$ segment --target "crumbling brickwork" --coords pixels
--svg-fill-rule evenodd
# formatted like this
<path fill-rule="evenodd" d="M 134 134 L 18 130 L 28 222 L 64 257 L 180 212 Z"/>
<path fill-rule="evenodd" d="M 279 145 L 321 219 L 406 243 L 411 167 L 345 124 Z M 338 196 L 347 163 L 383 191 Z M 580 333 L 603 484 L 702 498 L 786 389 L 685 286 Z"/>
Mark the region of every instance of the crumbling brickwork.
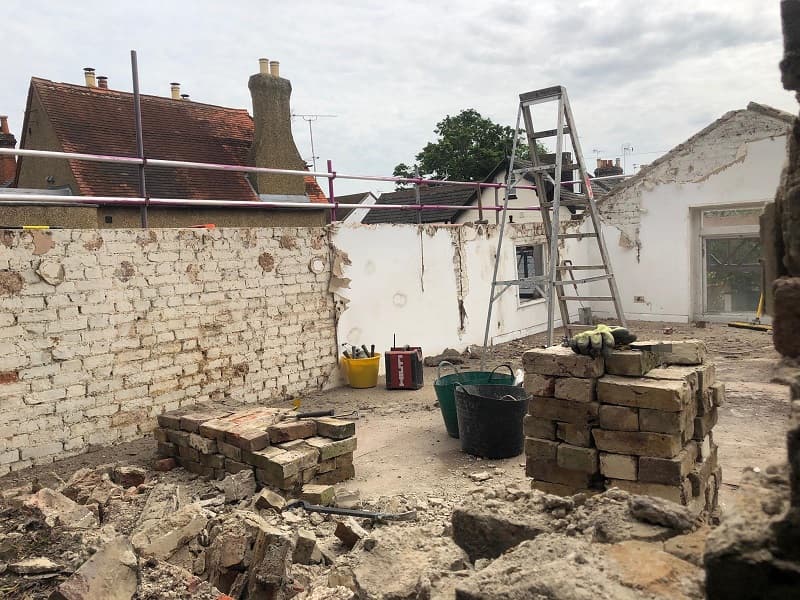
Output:
<path fill-rule="evenodd" d="M 721 473 L 711 430 L 718 420 L 717 408 L 724 400 L 724 386 L 715 380 L 715 367 L 705 360 L 706 348 L 699 340 L 664 342 L 633 343 L 630 349 L 615 350 L 607 356 L 592 357 L 574 354 L 570 348 L 557 346 L 526 351 L 523 355 L 526 389 L 532 396 L 524 423 L 526 439 L 526 471 L 533 479 L 532 486 L 547 493 L 569 495 L 587 490 L 616 487 L 633 493 L 658 496 L 688 507 L 698 514 L 716 509 Z"/>
<path fill-rule="evenodd" d="M 333 303 L 328 290 L 330 263 L 326 232 L 318 227 L 202 230 L 58 230 L 46 232 L 1 232 L 0 245 L 0 474 L 87 450 L 90 446 L 138 438 L 155 427 L 157 414 L 200 402 L 261 403 L 323 386 L 337 365 Z M 320 274 L 310 271 L 312 258 L 326 265 Z"/>

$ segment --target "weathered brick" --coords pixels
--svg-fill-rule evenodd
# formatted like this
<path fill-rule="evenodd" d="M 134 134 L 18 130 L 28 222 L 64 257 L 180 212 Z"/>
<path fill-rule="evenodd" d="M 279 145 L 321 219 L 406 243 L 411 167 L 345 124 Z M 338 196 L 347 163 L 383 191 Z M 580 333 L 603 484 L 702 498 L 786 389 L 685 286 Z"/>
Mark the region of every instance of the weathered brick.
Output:
<path fill-rule="evenodd" d="M 239 447 L 242 451 L 255 451 L 260 450 L 266 447 L 270 444 L 270 436 L 267 431 L 256 429 L 238 429 L 234 432 L 228 431 L 224 439 L 233 441 L 232 445 Z"/>
<path fill-rule="evenodd" d="M 621 431 L 639 431 L 639 409 L 631 407 L 606 404 L 602 404 L 599 409 L 598 424 L 601 429 Z"/>
<path fill-rule="evenodd" d="M 334 417 L 325 417 L 315 419 L 317 435 L 339 440 L 354 436 L 356 432 L 355 422 L 338 419 Z"/>
<path fill-rule="evenodd" d="M 673 458 L 660 458 L 645 456 L 639 457 L 639 481 L 647 483 L 657 483 L 669 485 L 680 485 L 683 480 L 691 471 L 694 467 L 697 454 L 697 445 L 690 442 Z"/>
<path fill-rule="evenodd" d="M 675 412 L 682 410 L 692 398 L 689 386 L 685 381 L 673 380 L 657 380 L 645 378 L 628 378 L 616 376 L 607 376 L 598 381 L 598 397 L 601 403 L 611 404 Z"/>
<path fill-rule="evenodd" d="M 178 430 L 168 429 L 166 432 L 167 438 L 170 442 L 179 446 L 189 446 L 189 439 L 190 433 Z"/>
<path fill-rule="evenodd" d="M 529 415 L 525 415 L 523 419 L 523 433 L 527 437 L 539 438 L 549 440 L 556 440 L 556 422 L 548 419 L 542 419 Z"/>
<path fill-rule="evenodd" d="M 558 377 L 555 382 L 554 391 L 553 395 L 557 398 L 579 402 L 592 402 L 596 401 L 596 379 L 569 377 Z"/>
<path fill-rule="evenodd" d="M 649 371 L 658 366 L 658 361 L 656 355 L 652 352 L 644 350 L 614 350 L 605 357 L 605 367 L 606 373 L 616 375 L 634 377 L 640 377 L 644 375 Z"/>
<path fill-rule="evenodd" d="M 224 464 L 224 468 L 226 472 L 234 474 L 244 470 L 251 470 L 254 468 L 250 465 L 230 458 L 225 458 Z"/>
<path fill-rule="evenodd" d="M 300 498 L 312 504 L 323 506 L 327 506 L 333 504 L 335 492 L 333 485 L 317 484 L 305 484 L 301 490 Z"/>
<path fill-rule="evenodd" d="M 600 452 L 599 456 L 600 472 L 606 477 L 612 479 L 620 479 L 633 481 L 637 480 L 638 466 L 637 456 Z"/>
<path fill-rule="evenodd" d="M 596 447 L 603 451 L 614 453 L 667 458 L 671 458 L 677 455 L 682 447 L 680 436 L 657 433 L 618 431 L 606 431 L 598 429 L 592 431 Z"/>
<path fill-rule="evenodd" d="M 633 349 L 649 350 L 651 347 L 656 346 L 655 353 L 660 363 L 670 365 L 699 365 L 703 363 L 707 353 L 705 343 L 700 340 L 668 340 L 654 341 L 637 341 L 629 345 Z"/>
<path fill-rule="evenodd" d="M 595 402 L 577 402 L 553 398 L 533 396 L 529 401 L 528 413 L 538 418 L 571 423 L 584 423 L 596 421 L 599 409 L 599 404 Z"/>
<path fill-rule="evenodd" d="M 273 444 L 291 441 L 293 440 L 309 438 L 317 435 L 317 426 L 314 420 L 309 419 L 305 420 L 289 421 L 271 426 L 268 430 L 270 442 Z"/>
<path fill-rule="evenodd" d="M 344 454 L 354 452 L 357 448 L 357 438 L 353 437 L 342 440 L 331 441 L 329 438 L 315 437 L 305 439 L 307 444 L 319 451 L 319 460 L 326 460 Z"/>
<path fill-rule="evenodd" d="M 717 382 L 710 386 L 711 397 L 712 403 L 714 407 L 719 407 L 724 405 L 725 401 L 725 384 L 722 382 Z"/>
<path fill-rule="evenodd" d="M 556 429 L 556 439 L 575 446 L 588 447 L 593 447 L 591 432 L 592 428 L 592 423 L 570 423 L 558 422 Z"/>
<path fill-rule="evenodd" d="M 194 433 L 190 433 L 188 439 L 188 444 L 190 447 L 195 449 L 202 454 L 213 454 L 217 452 L 218 448 L 217 441 L 212 439 L 206 438 Z"/>
<path fill-rule="evenodd" d="M 220 452 L 227 458 L 229 458 L 235 461 L 242 461 L 242 449 L 236 446 L 227 443 L 218 441 L 217 444 Z"/>
<path fill-rule="evenodd" d="M 594 358 L 574 353 L 570 348 L 561 346 L 552 346 L 547 348 L 529 350 L 523 353 L 523 366 L 526 373 L 555 376 L 593 378 L 601 377 L 604 373 L 604 363 L 602 357 Z"/>
<path fill-rule="evenodd" d="M 567 496 L 571 496 L 580 492 L 587 491 L 583 488 L 578 488 L 568 485 L 553 483 L 541 480 L 531 480 L 531 488 L 550 495 Z"/>
<path fill-rule="evenodd" d="M 588 473 L 596 473 L 598 470 L 598 453 L 596 449 L 576 446 L 563 443 L 558 446 L 557 459 L 557 463 L 559 467 L 570 470 Z"/>
<path fill-rule="evenodd" d="M 528 460 L 526 463 L 526 475 L 538 480 L 565 485 L 579 489 L 586 489 L 591 487 L 597 478 L 592 474 L 581 471 L 568 470 L 561 467 L 555 461 L 537 460 Z"/>
<path fill-rule="evenodd" d="M 639 414 L 639 430 L 658 433 L 679 434 L 693 428 L 693 420 L 696 413 L 696 407 L 690 403 L 685 409 L 679 412 L 669 412 L 657 410 L 644 409 L 640 409 Z"/>
<path fill-rule="evenodd" d="M 543 460 L 556 461 L 559 443 L 553 441 L 529 437 L 525 438 L 525 451 L 526 457 L 530 460 Z"/>
<path fill-rule="evenodd" d="M 355 469 L 354 464 L 350 463 L 331 471 L 316 475 L 313 480 L 313 483 L 320 484 L 326 484 L 331 485 L 349 480 L 355 477 Z"/>
<path fill-rule="evenodd" d="M 614 487 L 639 495 L 649 495 L 659 497 L 686 506 L 691 501 L 691 485 L 688 480 L 684 480 L 680 485 L 676 486 L 653 483 L 645 483 L 620 479 L 606 479 L 606 489 L 610 489 Z"/>
<path fill-rule="evenodd" d="M 711 431 L 718 421 L 718 409 L 715 407 L 703 416 L 699 416 L 694 419 L 694 423 L 693 440 L 702 441 Z"/>
<path fill-rule="evenodd" d="M 230 411 L 208 411 L 202 410 L 195 412 L 190 412 L 180 416 L 180 429 L 188 432 L 199 433 L 201 424 L 207 421 L 214 419 L 222 418 L 231 414 Z"/>
<path fill-rule="evenodd" d="M 551 397 L 554 395 L 555 381 L 555 377 L 536 374 L 537 373 L 527 373 L 524 375 L 523 386 L 525 391 L 532 395 L 539 396 L 546 396 Z"/>

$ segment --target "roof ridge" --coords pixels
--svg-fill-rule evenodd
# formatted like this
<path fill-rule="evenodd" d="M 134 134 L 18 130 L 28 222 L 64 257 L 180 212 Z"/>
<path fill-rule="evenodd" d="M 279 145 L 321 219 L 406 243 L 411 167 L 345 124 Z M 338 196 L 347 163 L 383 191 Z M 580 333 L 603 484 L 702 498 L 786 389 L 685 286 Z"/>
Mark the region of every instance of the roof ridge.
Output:
<path fill-rule="evenodd" d="M 38 83 L 70 88 L 85 93 L 100 93 L 110 96 L 116 94 L 120 96 L 133 96 L 132 92 L 125 91 L 112 88 L 90 88 L 84 85 L 64 82 L 58 82 L 34 76 L 31 79 L 31 83 Z M 165 103 L 170 102 L 183 102 L 182 106 L 201 109 L 206 107 L 247 114 L 249 116 L 248 110 L 244 108 L 234 108 L 220 105 L 201 102 L 193 100 L 186 101 L 180 100 L 175 100 L 169 97 L 147 94 L 139 94 L 144 99 L 160 101 Z"/>

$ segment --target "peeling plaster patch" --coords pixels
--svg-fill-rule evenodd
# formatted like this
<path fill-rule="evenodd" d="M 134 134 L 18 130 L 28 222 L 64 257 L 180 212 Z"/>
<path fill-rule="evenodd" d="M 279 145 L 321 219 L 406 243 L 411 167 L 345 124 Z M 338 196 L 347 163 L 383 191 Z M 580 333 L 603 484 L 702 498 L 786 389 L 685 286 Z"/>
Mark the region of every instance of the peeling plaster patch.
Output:
<path fill-rule="evenodd" d="M 198 281 L 199 277 L 199 267 L 193 263 L 186 266 L 186 272 L 189 280 L 194 283 Z"/>
<path fill-rule="evenodd" d="M 342 290 L 350 288 L 351 279 L 345 276 L 345 267 L 352 264 L 347 253 L 332 246 L 333 250 L 333 258 L 331 272 L 331 276 L 328 290 L 332 295 L 334 299 L 335 313 L 337 318 L 345 310 L 349 304 L 350 300 L 339 292 Z"/>
<path fill-rule="evenodd" d="M 21 275 L 16 272 L 6 270 L 2 270 L 0 273 L 0 295 L 14 295 L 19 293 L 22 289 L 24 285 L 24 281 Z"/>
<path fill-rule="evenodd" d="M 12 248 L 14 246 L 15 236 L 11 231 L 3 231 L 0 237 L 0 242 L 8 248 Z"/>
<path fill-rule="evenodd" d="M 324 260 L 320 257 L 313 257 L 309 263 L 308 267 L 311 272 L 317 274 L 322 274 L 325 270 L 325 264 Z"/>
<path fill-rule="evenodd" d="M 63 282 L 65 275 L 63 265 L 57 260 L 52 259 L 48 260 L 46 259 L 41 261 L 35 272 L 46 282 L 51 285 L 57 285 Z"/>
<path fill-rule="evenodd" d="M 269 272 L 273 271 L 275 264 L 274 257 L 270 254 L 265 252 L 258 256 L 258 262 L 264 272 Z"/>
<path fill-rule="evenodd" d="M 124 282 L 128 281 L 135 273 L 135 267 L 131 262 L 127 261 L 122 261 L 119 266 L 115 271 L 115 276 L 120 280 Z"/>
<path fill-rule="evenodd" d="M 322 249 L 325 243 L 324 237 L 321 235 L 312 237 L 310 244 L 313 249 L 318 250 Z"/>
<path fill-rule="evenodd" d="M 407 295 L 400 292 L 396 292 L 393 297 L 393 304 L 400 308 L 404 307 L 407 303 Z"/>
<path fill-rule="evenodd" d="M 93 240 L 87 240 L 84 244 L 84 249 L 92 251 L 97 250 L 103 246 L 104 242 L 101 236 L 97 235 Z"/>
<path fill-rule="evenodd" d="M 137 241 L 136 242 L 139 246 L 143 248 L 147 245 L 157 242 L 157 236 L 154 230 L 148 230 L 148 232 L 142 236 L 137 237 Z"/>
<path fill-rule="evenodd" d="M 32 231 L 32 238 L 34 247 L 33 252 L 34 255 L 41 255 L 45 254 L 54 247 L 55 243 L 50 233 L 42 231 Z"/>
<path fill-rule="evenodd" d="M 288 249 L 297 249 L 297 243 L 295 237 L 286 235 L 280 237 L 279 244 L 281 248 Z"/>

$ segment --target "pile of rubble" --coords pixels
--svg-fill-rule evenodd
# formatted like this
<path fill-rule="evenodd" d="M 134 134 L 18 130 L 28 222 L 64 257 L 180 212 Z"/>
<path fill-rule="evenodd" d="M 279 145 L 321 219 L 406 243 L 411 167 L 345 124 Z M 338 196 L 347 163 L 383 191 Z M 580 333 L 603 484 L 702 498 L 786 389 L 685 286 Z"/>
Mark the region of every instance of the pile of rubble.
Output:
<path fill-rule="evenodd" d="M 240 410 L 214 409 L 196 407 L 165 413 L 158 416 L 159 427 L 153 431 L 161 457 L 173 458 L 188 471 L 211 478 L 221 479 L 225 474 L 252 470 L 258 482 L 283 490 L 296 489 L 305 484 L 335 484 L 354 477 L 353 453 L 357 446 L 354 422 L 329 417 L 297 420 L 288 409 L 261 407 Z"/>
<path fill-rule="evenodd" d="M 717 421 L 717 407 L 724 402 L 724 384 L 715 381 L 715 366 L 707 362 L 705 346 L 700 340 L 669 342 L 643 342 L 631 344 L 630 349 L 615 350 L 605 357 L 582 356 L 560 346 L 526 351 L 523 356 L 526 390 L 533 395 L 525 421 L 527 474 L 534 478 L 533 487 L 550 493 L 566 495 L 588 490 L 617 487 L 631 492 L 658 496 L 692 508 L 697 512 L 710 512 L 716 508 L 721 476 L 712 430 Z"/>
<path fill-rule="evenodd" d="M 107 465 L 78 471 L 58 489 L 28 487 L 3 492 L 0 515 L 0 597 L 73 600 L 133 600 L 178 598 L 262 600 L 446 599 L 459 600 L 543 597 L 568 600 L 584 598 L 703 598 L 703 573 L 699 565 L 705 531 L 687 508 L 658 499 L 636 496 L 617 489 L 593 496 L 557 497 L 516 485 L 476 486 L 462 496 L 420 498 L 401 496 L 362 500 L 351 492 L 325 485 L 309 502 L 415 516 L 416 520 L 402 521 L 323 514 L 287 504 L 287 499 L 266 487 L 260 489 L 252 470 L 244 470 L 215 482 L 180 469 L 159 473 L 136 467 Z M 566 569 L 577 576 L 563 577 Z"/>

